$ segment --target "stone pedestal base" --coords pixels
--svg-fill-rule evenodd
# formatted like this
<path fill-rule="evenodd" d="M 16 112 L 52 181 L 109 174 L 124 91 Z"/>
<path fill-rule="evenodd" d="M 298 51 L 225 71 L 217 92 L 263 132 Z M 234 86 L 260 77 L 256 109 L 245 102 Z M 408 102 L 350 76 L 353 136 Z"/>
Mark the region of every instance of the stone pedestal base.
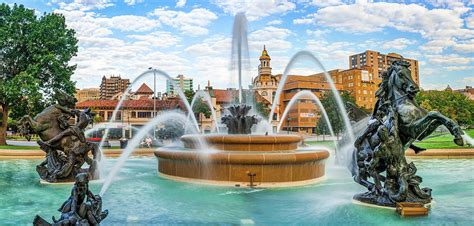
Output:
<path fill-rule="evenodd" d="M 382 207 L 386 207 L 395 209 L 397 204 L 398 203 L 389 198 L 387 194 L 384 194 L 380 195 L 373 193 L 375 192 L 367 191 L 369 192 L 361 193 L 354 195 L 353 200 L 354 200 L 361 203 L 366 204 L 369 206 Z M 425 205 L 429 205 L 431 203 L 431 199 L 422 199 L 411 197 L 413 196 L 408 196 L 406 200 L 403 201 L 406 202 L 421 203 Z"/>

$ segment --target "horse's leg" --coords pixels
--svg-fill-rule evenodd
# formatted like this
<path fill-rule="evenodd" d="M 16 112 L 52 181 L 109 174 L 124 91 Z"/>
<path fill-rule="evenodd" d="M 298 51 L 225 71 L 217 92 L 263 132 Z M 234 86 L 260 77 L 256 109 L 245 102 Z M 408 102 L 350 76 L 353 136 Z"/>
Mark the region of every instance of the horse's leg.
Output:
<path fill-rule="evenodd" d="M 424 117 L 412 123 L 410 127 L 414 129 L 413 137 L 417 137 L 419 141 L 424 138 L 433 132 L 438 126 L 443 125 L 447 127 L 451 134 L 455 137 L 454 141 L 457 145 L 462 146 L 463 144 L 463 140 L 461 136 L 464 134 L 460 127 L 452 120 L 449 118 L 436 111 L 431 111 Z"/>

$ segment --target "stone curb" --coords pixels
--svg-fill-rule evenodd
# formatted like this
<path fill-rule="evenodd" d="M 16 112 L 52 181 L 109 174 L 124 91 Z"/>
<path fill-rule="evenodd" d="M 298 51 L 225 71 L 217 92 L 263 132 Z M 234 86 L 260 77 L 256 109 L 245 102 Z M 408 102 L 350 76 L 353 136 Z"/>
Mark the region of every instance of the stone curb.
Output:
<path fill-rule="evenodd" d="M 1 149 L 0 152 L 0 159 L 40 159 L 44 158 L 45 154 L 43 151 L 39 150 L 19 150 Z M 154 154 L 154 149 L 136 149 L 132 154 L 132 156 L 153 156 Z M 122 149 L 105 149 L 104 152 L 106 157 L 118 157 L 122 154 Z"/>

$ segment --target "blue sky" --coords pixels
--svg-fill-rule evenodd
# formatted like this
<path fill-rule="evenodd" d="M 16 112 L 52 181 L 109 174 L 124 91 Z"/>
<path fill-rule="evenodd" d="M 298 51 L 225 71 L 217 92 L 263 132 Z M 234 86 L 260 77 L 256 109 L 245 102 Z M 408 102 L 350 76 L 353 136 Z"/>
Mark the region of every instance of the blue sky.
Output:
<path fill-rule="evenodd" d="M 309 50 L 321 60 L 327 69 L 348 69 L 348 55 L 371 49 L 384 53 L 395 52 L 419 61 L 421 85 L 425 89 L 442 89 L 449 85 L 454 88 L 462 88 L 468 85 L 474 85 L 474 1 L 433 0 L 424 2 L 412 1 L 369 2 L 365 1 L 315 0 L 246 0 L 242 1 L 226 0 L 199 1 L 185 0 L 174 1 L 168 0 L 155 1 L 145 0 L 78 0 L 70 1 L 48 0 L 33 0 L 29 1 L 5 1 L 9 3 L 19 3 L 36 10 L 39 16 L 42 12 L 55 12 L 65 14 L 68 26 L 76 30 L 79 41 L 79 52 L 71 63 L 78 66 L 73 78 L 79 88 L 98 87 L 102 76 L 114 74 L 133 79 L 149 67 L 159 68 L 174 76 L 181 74 L 195 79 L 195 88 L 206 86 L 208 79 L 215 88 L 237 87 L 237 75 L 230 70 L 231 38 L 233 17 L 236 13 L 244 11 L 247 15 L 249 31 L 250 69 L 243 79 L 244 86 L 249 85 L 252 77 L 257 76 L 258 57 L 265 43 L 272 60 L 273 74 L 282 73 L 291 56 L 301 50 Z M 291 74 L 312 74 L 322 70 L 310 64 L 304 64 L 295 70 Z"/>

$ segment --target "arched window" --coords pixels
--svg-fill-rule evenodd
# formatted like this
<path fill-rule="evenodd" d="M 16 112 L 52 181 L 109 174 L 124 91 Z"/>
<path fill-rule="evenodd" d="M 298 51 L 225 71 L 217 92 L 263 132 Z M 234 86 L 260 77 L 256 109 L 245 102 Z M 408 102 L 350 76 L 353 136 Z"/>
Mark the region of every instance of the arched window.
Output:
<path fill-rule="evenodd" d="M 264 91 L 260 94 L 263 96 L 267 96 L 269 94 L 265 91 Z"/>

